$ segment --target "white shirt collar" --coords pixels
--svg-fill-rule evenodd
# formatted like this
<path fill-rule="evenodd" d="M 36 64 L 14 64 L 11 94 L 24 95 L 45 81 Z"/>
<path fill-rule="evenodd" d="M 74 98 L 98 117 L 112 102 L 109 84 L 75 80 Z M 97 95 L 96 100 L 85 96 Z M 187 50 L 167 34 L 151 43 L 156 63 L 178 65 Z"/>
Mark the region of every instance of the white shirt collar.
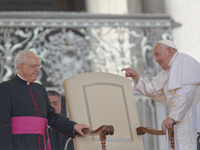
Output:
<path fill-rule="evenodd" d="M 177 51 L 172 58 L 169 63 L 168 66 L 171 67 L 174 61 L 176 56 L 179 52 Z"/>
<path fill-rule="evenodd" d="M 31 83 L 22 77 L 17 73 L 17 76 L 22 79 L 22 80 L 27 81 L 27 85 L 29 85 Z"/>

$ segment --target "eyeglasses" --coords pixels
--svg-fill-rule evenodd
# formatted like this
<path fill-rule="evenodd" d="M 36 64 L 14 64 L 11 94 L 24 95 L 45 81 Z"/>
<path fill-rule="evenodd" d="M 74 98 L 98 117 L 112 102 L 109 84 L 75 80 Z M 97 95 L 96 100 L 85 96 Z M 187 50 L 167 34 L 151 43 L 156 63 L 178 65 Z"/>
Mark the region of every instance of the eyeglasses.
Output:
<path fill-rule="evenodd" d="M 40 69 L 42 68 L 42 65 L 33 65 L 25 63 L 22 63 L 28 65 L 29 66 L 33 69 L 37 69 L 35 68 Z"/>

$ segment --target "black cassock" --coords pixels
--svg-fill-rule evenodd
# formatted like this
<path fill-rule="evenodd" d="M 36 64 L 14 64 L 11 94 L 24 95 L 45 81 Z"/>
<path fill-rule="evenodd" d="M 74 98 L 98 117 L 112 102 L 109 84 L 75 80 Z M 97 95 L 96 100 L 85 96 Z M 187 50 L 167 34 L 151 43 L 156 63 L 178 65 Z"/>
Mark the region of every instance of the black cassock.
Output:
<path fill-rule="evenodd" d="M 19 118 L 25 116 L 46 118 L 48 121 L 48 125 L 64 134 L 69 137 L 73 137 L 73 128 L 76 123 L 65 118 L 55 113 L 54 109 L 51 105 L 46 92 L 45 88 L 40 84 L 34 83 L 27 84 L 27 82 L 21 79 L 17 75 L 12 79 L 8 81 L 0 83 L 0 149 L 5 150 L 44 150 L 44 137 L 39 134 L 12 134 L 11 123 L 11 117 L 17 117 Z"/>
<path fill-rule="evenodd" d="M 49 136 L 51 144 L 51 150 L 64 150 L 64 149 L 66 145 L 67 140 L 70 140 L 67 147 L 67 150 L 74 150 L 73 143 L 73 141 L 68 138 L 68 137 L 61 133 L 51 128 L 49 128 Z"/>

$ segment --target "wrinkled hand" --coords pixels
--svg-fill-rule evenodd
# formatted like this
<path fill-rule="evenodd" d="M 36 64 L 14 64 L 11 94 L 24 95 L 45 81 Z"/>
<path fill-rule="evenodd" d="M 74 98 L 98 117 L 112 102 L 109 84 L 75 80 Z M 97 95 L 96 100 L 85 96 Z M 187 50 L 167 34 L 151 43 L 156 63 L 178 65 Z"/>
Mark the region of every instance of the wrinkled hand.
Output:
<path fill-rule="evenodd" d="M 83 129 L 85 128 L 90 129 L 90 127 L 84 124 L 75 124 L 74 129 L 74 130 L 80 134 L 80 135 L 85 136 L 85 135 L 82 130 Z"/>
<path fill-rule="evenodd" d="M 163 132 L 166 133 L 166 129 L 172 128 L 174 121 L 172 118 L 168 117 L 163 121 L 163 122 L 161 127 Z"/>
<path fill-rule="evenodd" d="M 130 68 L 124 68 L 120 71 L 125 71 L 125 75 L 126 77 L 130 77 L 134 79 L 135 82 L 138 83 L 140 76 L 134 69 Z"/>

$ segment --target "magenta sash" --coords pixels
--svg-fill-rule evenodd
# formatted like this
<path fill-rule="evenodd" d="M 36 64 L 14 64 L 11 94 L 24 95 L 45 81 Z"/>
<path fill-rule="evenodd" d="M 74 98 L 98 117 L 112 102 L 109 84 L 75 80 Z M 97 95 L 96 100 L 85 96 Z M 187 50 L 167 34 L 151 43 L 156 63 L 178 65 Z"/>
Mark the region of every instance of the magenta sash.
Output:
<path fill-rule="evenodd" d="M 44 139 L 44 146 L 45 150 L 51 150 L 50 141 L 48 137 L 47 144 L 47 149 L 46 147 L 46 143 L 45 136 L 46 130 L 48 135 L 47 123 L 47 119 L 45 118 L 33 116 L 24 116 L 22 117 L 11 117 L 11 124 L 12 134 L 38 134 L 43 135 Z"/>

